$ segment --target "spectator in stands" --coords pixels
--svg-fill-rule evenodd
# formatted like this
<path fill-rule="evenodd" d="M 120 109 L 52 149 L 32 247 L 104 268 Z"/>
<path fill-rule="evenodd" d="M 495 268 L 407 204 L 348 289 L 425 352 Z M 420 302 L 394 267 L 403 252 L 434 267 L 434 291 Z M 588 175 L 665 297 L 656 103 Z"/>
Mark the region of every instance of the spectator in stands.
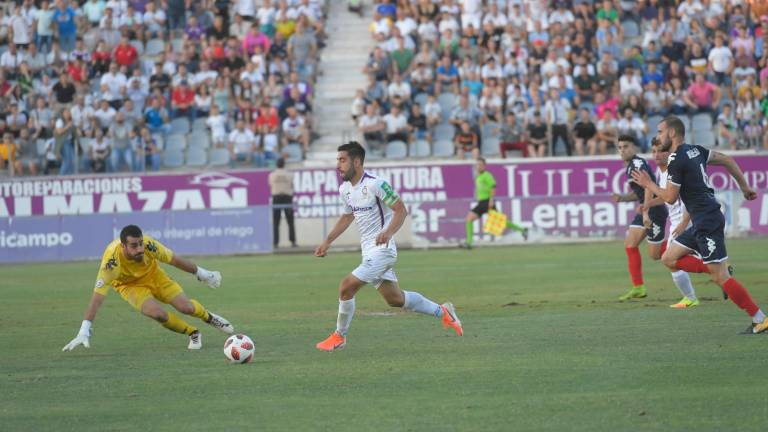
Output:
<path fill-rule="evenodd" d="M 16 142 L 18 155 L 16 159 L 17 163 L 15 167 L 15 175 L 23 175 L 25 170 L 34 176 L 38 174 L 38 168 L 41 164 L 41 159 L 38 154 L 35 136 L 31 135 L 30 130 L 25 128 L 21 130 L 20 135 Z"/>
<path fill-rule="evenodd" d="M 78 29 L 76 21 L 76 12 L 64 1 L 59 1 L 58 6 L 54 11 L 53 16 L 53 21 L 55 24 L 56 29 L 55 33 L 58 37 L 59 42 L 62 50 L 66 52 L 74 50 L 77 31 Z"/>
<path fill-rule="evenodd" d="M 161 148 L 157 139 L 153 136 L 148 128 L 141 127 L 138 136 L 137 134 L 135 147 L 137 150 L 137 164 L 134 168 L 135 171 L 143 171 L 147 170 L 156 171 L 160 171 L 161 161 Z"/>
<path fill-rule="evenodd" d="M 393 106 L 388 114 L 384 115 L 382 120 L 386 126 L 385 130 L 387 142 L 398 141 L 407 142 L 409 129 L 408 126 L 408 118 L 402 113 L 398 107 Z"/>
<path fill-rule="evenodd" d="M 576 155 L 581 156 L 586 154 L 592 156 L 596 154 L 597 150 L 597 129 L 590 116 L 589 109 L 585 108 L 579 109 L 579 116 L 578 121 L 574 124 L 573 129 L 574 144 Z"/>
<path fill-rule="evenodd" d="M 467 122 L 476 133 L 479 132 L 479 126 L 483 113 L 473 104 L 471 104 L 468 96 L 462 95 L 459 100 L 459 104 L 452 110 L 449 121 L 457 130 L 461 127 L 461 122 Z"/>
<path fill-rule="evenodd" d="M 623 112 L 623 116 L 618 121 L 616 126 L 619 135 L 624 135 L 633 137 L 637 146 L 645 152 L 650 148 L 649 143 L 646 139 L 647 127 L 644 121 L 640 117 L 636 115 L 632 108 L 626 108 Z"/>
<path fill-rule="evenodd" d="M 94 173 L 103 173 L 109 171 L 113 171 L 110 159 L 112 152 L 111 142 L 107 136 L 106 138 L 100 129 L 97 129 L 94 134 L 94 138 L 89 141 L 89 145 L 83 157 L 84 161 L 83 165 L 87 166 L 90 171 Z"/>
<path fill-rule="evenodd" d="M 366 106 L 365 113 L 358 121 L 358 127 L 363 136 L 369 150 L 384 141 L 384 133 L 386 126 L 384 122 L 377 111 L 377 106 L 373 103 Z"/>
<path fill-rule="evenodd" d="M 230 166 L 234 168 L 237 162 L 244 162 L 249 165 L 254 164 L 254 157 L 257 150 L 256 143 L 256 139 L 253 133 L 250 129 L 245 128 L 245 121 L 241 119 L 237 120 L 235 129 L 229 135 L 228 140 L 230 155 Z"/>
<path fill-rule="evenodd" d="M 510 111 L 506 115 L 499 128 L 500 152 L 502 158 L 506 158 L 507 151 L 518 150 L 522 152 L 523 157 L 529 157 L 529 148 L 527 136 L 522 120 L 518 120 L 514 112 Z"/>
<path fill-rule="evenodd" d="M 473 159 L 477 159 L 480 154 L 478 135 L 473 131 L 469 122 L 467 121 L 461 121 L 459 130 L 454 134 L 454 141 L 455 153 L 459 159 L 465 159 L 466 155 L 470 154 Z"/>
<path fill-rule="evenodd" d="M 192 122 L 196 117 L 196 108 L 194 104 L 195 93 L 189 86 L 188 81 L 181 81 L 180 85 L 173 90 L 172 99 L 172 106 L 171 117 L 176 118 L 181 116 L 185 116 Z"/>
<path fill-rule="evenodd" d="M 615 147 L 618 137 L 617 122 L 614 117 L 614 112 L 610 110 L 606 110 L 603 118 L 598 121 L 596 126 L 598 131 L 597 137 L 599 154 L 603 155 L 608 154 L 608 150 L 612 147 Z"/>
<path fill-rule="evenodd" d="M 60 161 L 60 168 L 59 175 L 66 175 L 75 173 L 76 156 L 75 151 L 77 133 L 74 125 L 70 110 L 67 108 L 63 108 L 58 119 L 56 121 L 54 128 L 55 146 L 53 150 L 56 159 Z"/>
<path fill-rule="evenodd" d="M 128 170 L 132 170 L 135 165 L 134 149 L 131 142 L 132 127 L 126 122 L 123 112 L 117 112 L 114 117 L 114 121 L 110 123 L 107 135 L 111 144 L 112 148 L 110 156 L 111 166 L 111 170 L 116 172 L 121 170 L 123 161 Z"/>
<path fill-rule="evenodd" d="M 422 140 L 431 141 L 431 135 L 429 131 L 430 129 L 428 123 L 427 116 L 422 112 L 421 105 L 416 103 L 411 106 L 411 112 L 408 118 L 409 142 L 413 142 L 415 140 Z"/>
<path fill-rule="evenodd" d="M 719 104 L 722 94 L 720 87 L 706 80 L 703 74 L 697 74 L 694 82 L 688 88 L 684 96 L 684 100 L 688 106 L 691 113 L 713 113 Z"/>
<path fill-rule="evenodd" d="M 737 150 L 738 140 L 738 124 L 730 103 L 725 103 L 723 107 L 722 113 L 719 114 L 717 119 L 718 139 L 718 145 L 725 146 L 733 150 Z"/>
<path fill-rule="evenodd" d="M 295 107 L 288 107 L 287 110 L 288 116 L 283 120 L 282 127 L 283 134 L 282 137 L 282 143 L 283 147 L 293 144 L 300 144 L 305 156 L 309 149 L 309 132 L 304 117 L 299 115 Z"/>
<path fill-rule="evenodd" d="M 549 92 L 549 97 L 544 107 L 544 115 L 548 126 L 551 132 L 551 150 L 554 155 L 558 138 L 563 141 L 567 155 L 571 157 L 572 151 L 572 146 L 570 140 L 568 128 L 569 111 L 571 107 L 567 99 L 561 97 L 557 89 L 551 89 Z"/>
<path fill-rule="evenodd" d="M 0 142 L 0 171 L 7 169 L 12 170 L 21 171 L 21 167 L 19 161 L 18 162 L 19 154 L 13 136 L 9 133 L 4 133 L 2 142 Z"/>
<path fill-rule="evenodd" d="M 528 141 L 528 154 L 532 157 L 544 157 L 550 140 L 549 137 L 549 129 L 544 121 L 540 111 L 533 112 L 532 121 L 528 123 L 527 129 Z"/>

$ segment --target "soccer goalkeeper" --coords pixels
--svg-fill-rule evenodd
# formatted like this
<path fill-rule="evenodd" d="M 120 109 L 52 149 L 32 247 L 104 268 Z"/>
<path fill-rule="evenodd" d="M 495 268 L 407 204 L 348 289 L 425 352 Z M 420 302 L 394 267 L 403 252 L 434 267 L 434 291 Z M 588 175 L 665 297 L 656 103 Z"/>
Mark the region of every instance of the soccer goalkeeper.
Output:
<path fill-rule="evenodd" d="M 196 317 L 227 334 L 233 334 L 234 327 L 225 319 L 207 310 L 197 301 L 186 296 L 178 283 L 170 278 L 157 263 L 163 262 L 195 275 L 212 289 L 218 288 L 221 283 L 221 273 L 208 271 L 188 260 L 178 256 L 159 242 L 148 235 L 144 235 L 138 226 L 128 225 L 121 230 L 120 237 L 109 244 L 104 252 L 91 301 L 85 313 L 83 322 L 77 336 L 62 349 L 68 352 L 80 345 L 89 347 L 93 321 L 111 285 L 129 304 L 146 316 L 155 320 L 169 330 L 189 336 L 188 349 L 202 349 L 201 334 L 197 328 L 187 323 L 180 317 L 172 312 L 167 312 L 160 303 L 169 304 L 181 313 Z"/>
<path fill-rule="evenodd" d="M 477 159 L 477 175 L 475 178 L 475 192 L 477 204 L 467 215 L 465 220 L 466 230 L 466 241 L 458 246 L 471 250 L 473 244 L 474 222 L 490 210 L 495 208 L 494 199 L 496 184 L 495 179 L 491 173 L 486 170 L 486 161 L 483 157 Z M 528 229 L 507 221 L 507 228 L 521 233 L 521 234 L 526 241 L 528 237 Z"/>

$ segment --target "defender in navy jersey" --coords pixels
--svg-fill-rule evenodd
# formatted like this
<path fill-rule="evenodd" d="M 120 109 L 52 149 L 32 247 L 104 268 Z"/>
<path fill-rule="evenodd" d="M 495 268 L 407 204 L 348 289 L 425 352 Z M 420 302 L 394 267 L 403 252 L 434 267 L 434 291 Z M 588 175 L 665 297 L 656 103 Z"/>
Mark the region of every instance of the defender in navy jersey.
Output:
<path fill-rule="evenodd" d="M 319 350 L 331 352 L 345 348 L 348 330 L 355 310 L 355 296 L 358 290 L 367 284 L 373 285 L 390 306 L 430 315 L 442 320 L 444 327 L 453 329 L 460 337 L 464 332 L 452 303 L 437 304 L 416 292 L 401 290 L 393 268 L 397 258 L 397 251 L 393 237 L 405 220 L 407 212 L 406 207 L 396 192 L 385 180 L 377 178 L 364 170 L 365 149 L 358 143 L 353 141 L 338 147 L 337 169 L 343 180 L 340 191 L 344 212 L 328 236 L 315 250 L 315 257 L 325 257 L 333 241 L 341 235 L 354 221 L 357 225 L 361 240 L 362 263 L 341 281 L 339 288 L 339 305 L 336 330 L 327 338 L 315 345 Z"/>
<path fill-rule="evenodd" d="M 654 197 L 642 187 L 632 181 L 632 173 L 636 171 L 642 171 L 653 177 L 653 173 L 645 160 L 637 155 L 637 151 L 633 136 L 623 135 L 619 137 L 617 148 L 622 159 L 626 164 L 626 172 L 631 192 L 623 195 L 614 194 L 614 198 L 617 202 L 626 201 L 639 201 L 640 209 L 630 224 L 625 237 L 625 249 L 628 260 L 628 268 L 632 284 L 632 288 L 628 292 L 621 296 L 619 300 L 627 300 L 633 298 L 643 298 L 647 296 L 642 275 L 642 259 L 638 247 L 645 236 L 648 246 L 648 252 L 652 259 L 657 260 L 661 257 L 665 236 L 665 226 L 668 213 L 665 205 L 645 206 Z"/>
<path fill-rule="evenodd" d="M 706 168 L 708 164 L 723 165 L 737 182 L 746 200 L 756 200 L 757 194 L 747 183 L 745 177 L 733 158 L 718 152 L 707 149 L 701 146 L 684 144 L 685 128 L 682 122 L 676 116 L 669 116 L 658 125 L 657 137 L 662 144 L 661 151 L 670 151 L 668 167 L 669 176 L 666 188 L 660 188 L 646 173 L 638 171 L 631 174 L 636 183 L 662 198 L 666 202 L 671 204 L 680 198 L 690 214 L 692 226 L 675 239 L 662 257 L 662 262 L 672 270 L 678 269 L 677 261 L 693 251 L 697 252 L 703 259 L 713 280 L 726 292 L 731 300 L 752 317 L 752 325 L 746 330 L 750 333 L 760 333 L 768 330 L 768 319 L 752 299 L 748 291 L 735 279 L 729 274 L 726 263 L 727 257 L 724 232 L 725 220 L 708 179 Z"/>

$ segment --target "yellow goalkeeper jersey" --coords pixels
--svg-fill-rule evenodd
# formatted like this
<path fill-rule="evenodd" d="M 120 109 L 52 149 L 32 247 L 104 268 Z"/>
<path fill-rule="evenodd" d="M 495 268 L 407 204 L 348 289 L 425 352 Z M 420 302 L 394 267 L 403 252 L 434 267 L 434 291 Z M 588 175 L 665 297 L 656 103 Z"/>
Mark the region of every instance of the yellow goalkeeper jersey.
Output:
<path fill-rule="evenodd" d="M 117 286 L 126 285 L 156 274 L 160 271 L 158 262 L 169 263 L 173 257 L 173 251 L 148 235 L 143 235 L 143 243 L 145 252 L 142 262 L 138 262 L 130 260 L 124 256 L 120 239 L 116 239 L 109 244 L 104 251 L 96 281 L 94 291 L 106 296 L 110 286 Z"/>

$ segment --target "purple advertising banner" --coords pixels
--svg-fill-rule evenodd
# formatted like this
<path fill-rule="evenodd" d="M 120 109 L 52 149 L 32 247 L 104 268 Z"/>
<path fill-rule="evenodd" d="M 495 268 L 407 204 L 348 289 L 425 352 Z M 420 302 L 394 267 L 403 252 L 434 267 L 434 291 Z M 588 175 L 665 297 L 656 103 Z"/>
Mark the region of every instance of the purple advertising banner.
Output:
<path fill-rule="evenodd" d="M 129 224 L 135 224 L 173 250 L 183 255 L 210 255 L 272 252 L 269 206 L 255 206 L 247 208 L 232 210 L 214 210 L 162 211 L 147 213 L 39 216 L 0 219 L 0 262 L 26 262 L 59 261 L 100 258 L 107 244 L 118 237 L 122 227 Z"/>
<path fill-rule="evenodd" d="M 616 158 L 595 159 L 526 160 L 502 163 L 489 163 L 488 168 L 498 182 L 496 192 L 500 208 L 511 218 L 547 236 L 564 237 L 594 237 L 613 238 L 622 236 L 635 205 L 628 203 L 616 204 L 611 199 L 611 194 L 628 192 L 628 185 L 623 162 Z M 464 237 L 463 219 L 473 204 L 474 186 L 474 167 L 471 163 L 421 164 L 389 166 L 372 166 L 366 169 L 374 175 L 385 179 L 398 191 L 413 217 L 413 234 L 429 242 L 453 241 Z M 759 194 L 758 200 L 742 203 L 740 208 L 728 207 L 722 192 L 739 189 L 723 167 L 708 167 L 710 181 L 728 212 L 739 217 L 739 227 L 742 232 L 768 235 L 768 202 L 764 195 L 768 185 L 768 155 L 735 155 L 748 182 Z M 295 201 L 298 205 L 297 216 L 301 218 L 338 217 L 340 211 L 338 190 L 340 179 L 334 169 L 309 169 L 298 171 L 294 177 Z M 733 202 L 728 193 L 728 202 Z"/>
<path fill-rule="evenodd" d="M 105 246 L 118 235 L 124 225 L 135 224 L 180 254 L 225 254 L 271 252 L 272 246 L 267 171 L 214 172 L 149 175 L 125 175 L 14 179 L 0 182 L 0 262 L 19 262 L 85 259 L 100 257 Z"/>

